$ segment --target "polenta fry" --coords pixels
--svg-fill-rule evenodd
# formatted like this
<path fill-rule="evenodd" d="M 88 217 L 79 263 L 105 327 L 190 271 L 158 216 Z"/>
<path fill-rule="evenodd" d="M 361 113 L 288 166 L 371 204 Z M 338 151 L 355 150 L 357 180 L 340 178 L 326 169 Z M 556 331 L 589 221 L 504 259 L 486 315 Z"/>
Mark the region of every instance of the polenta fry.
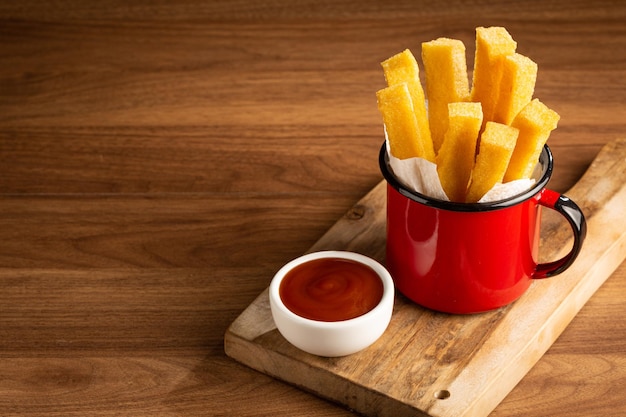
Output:
<path fill-rule="evenodd" d="M 504 182 L 512 181 L 517 179 L 530 178 L 538 161 L 541 152 L 550 134 L 556 128 L 560 118 L 559 115 L 537 99 L 534 99 L 523 108 L 515 118 L 511 125 L 519 130 L 519 134 L 517 142 L 504 177 Z"/>
<path fill-rule="evenodd" d="M 493 118 L 493 121 L 509 125 L 522 108 L 531 101 L 534 91 L 537 73 L 537 64 L 530 59 L 520 54 L 516 53 L 504 58 L 502 69 L 502 74 L 499 89 L 499 95 Z"/>
<path fill-rule="evenodd" d="M 424 93 L 420 80 L 419 73 L 419 67 L 415 58 L 409 49 L 407 49 L 402 52 L 395 55 L 381 63 L 388 86 L 405 83 L 407 85 L 413 105 L 415 116 L 420 130 L 419 137 L 432 142 Z"/>
<path fill-rule="evenodd" d="M 428 115 L 434 150 L 437 154 L 443 142 L 445 133 L 448 128 L 448 103 L 468 101 L 469 97 L 469 90 L 467 68 L 464 45 L 460 40 L 445 38 L 440 38 L 429 42 L 422 43 L 422 59 L 424 64 L 426 83 L 426 94 L 428 98 Z"/>
<path fill-rule="evenodd" d="M 430 137 L 426 137 L 423 130 L 420 127 L 414 111 L 414 107 L 408 87 L 406 83 L 392 85 L 378 91 L 377 96 L 378 108 L 382 115 L 389 143 L 391 154 L 400 159 L 405 159 L 413 157 L 421 157 L 434 163 L 435 156 Z"/>
<path fill-rule="evenodd" d="M 517 45 L 505 28 L 499 27 L 478 27 L 476 30 L 476 45 L 474 66 L 471 97 L 471 101 L 480 102 L 483 108 L 483 128 L 487 121 L 494 121 L 495 108 L 498 102 L 500 81 L 502 73 L 503 59 L 506 55 L 511 55 L 515 52 Z"/>
<path fill-rule="evenodd" d="M 448 128 L 439 153 L 436 158 L 438 175 L 443 189 L 450 200 L 456 202 L 464 202 L 470 177 L 474 163 L 474 154 L 478 136 L 482 123 L 482 112 L 480 103 L 464 102 L 448 104 Z"/>
<path fill-rule="evenodd" d="M 478 202 L 496 183 L 502 182 L 505 173 L 516 143 L 519 132 L 516 128 L 498 123 L 494 122 L 487 122 L 479 142 L 479 150 L 473 170 L 465 202 L 472 203 Z"/>

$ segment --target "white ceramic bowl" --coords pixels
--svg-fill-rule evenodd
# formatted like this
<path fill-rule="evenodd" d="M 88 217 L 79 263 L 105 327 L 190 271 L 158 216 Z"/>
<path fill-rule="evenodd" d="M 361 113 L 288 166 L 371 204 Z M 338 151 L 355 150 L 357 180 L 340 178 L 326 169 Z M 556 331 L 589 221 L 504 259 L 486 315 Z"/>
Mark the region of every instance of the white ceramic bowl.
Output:
<path fill-rule="evenodd" d="M 394 301 L 394 287 L 392 279 L 388 272 L 381 264 L 370 258 L 356 253 L 343 251 L 323 251 L 308 254 L 295 259 L 284 266 L 276 273 L 269 287 L 269 296 L 272 315 L 277 328 L 286 340 L 303 351 L 320 356 L 331 357 L 345 356 L 359 351 L 371 345 L 383 334 L 391 319 Z M 320 258 L 341 258 L 358 262 L 367 266 L 374 270 L 383 283 L 383 292 L 381 301 L 371 310 L 364 314 L 354 318 L 340 321 L 319 321 L 302 317 L 289 310 L 282 301 L 279 290 L 282 281 L 288 272 L 298 265 Z"/>

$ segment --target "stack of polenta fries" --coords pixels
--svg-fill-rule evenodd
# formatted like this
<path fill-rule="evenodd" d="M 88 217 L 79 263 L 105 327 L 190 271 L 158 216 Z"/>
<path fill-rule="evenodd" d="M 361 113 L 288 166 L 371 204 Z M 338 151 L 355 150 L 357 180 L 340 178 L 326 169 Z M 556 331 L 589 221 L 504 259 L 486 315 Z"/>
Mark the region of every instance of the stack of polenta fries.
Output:
<path fill-rule="evenodd" d="M 557 126 L 559 115 L 533 96 L 537 73 L 537 63 L 516 52 L 517 44 L 504 27 L 478 27 L 476 31 L 476 47 L 471 91 L 469 86 L 464 44 L 460 40 L 441 38 L 422 44 L 422 59 L 425 70 L 426 91 L 422 88 L 417 61 L 408 49 L 382 62 L 387 87 L 377 92 L 378 107 L 382 115 L 392 156 L 401 159 L 419 157 L 435 163 L 442 187 L 449 199 L 455 202 L 476 203 L 496 184 L 531 177 L 542 149 L 550 134 Z"/>

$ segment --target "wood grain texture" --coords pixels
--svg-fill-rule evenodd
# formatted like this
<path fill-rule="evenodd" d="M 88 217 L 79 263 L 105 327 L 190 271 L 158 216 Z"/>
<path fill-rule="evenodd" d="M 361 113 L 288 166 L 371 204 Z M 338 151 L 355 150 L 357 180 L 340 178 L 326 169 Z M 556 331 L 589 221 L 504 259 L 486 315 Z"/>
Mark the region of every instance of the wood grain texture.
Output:
<path fill-rule="evenodd" d="M 438 2 L 310 1 L 143 1 L 18 1 L 0 1 L 0 377 L 0 414 L 8 416 L 100 416 L 289 415 L 344 416 L 352 413 L 238 364 L 225 356 L 222 342 L 227 327 L 269 283 L 269 277 L 285 262 L 309 249 L 350 208 L 382 179 L 375 160 L 383 135 L 373 93 L 384 84 L 379 62 L 400 50 L 440 36 L 459 37 L 471 49 L 476 25 L 506 25 L 524 53 L 540 64 L 536 95 L 561 114 L 561 123 L 550 139 L 556 162 L 551 187 L 563 192 L 575 184 L 603 145 L 626 133 L 626 8 L 622 1 Z M 626 409 L 617 386 L 624 381 L 624 320 L 626 271 L 622 265 L 596 293 L 551 348 L 492 414 L 500 416 L 568 416 L 613 415 Z"/>

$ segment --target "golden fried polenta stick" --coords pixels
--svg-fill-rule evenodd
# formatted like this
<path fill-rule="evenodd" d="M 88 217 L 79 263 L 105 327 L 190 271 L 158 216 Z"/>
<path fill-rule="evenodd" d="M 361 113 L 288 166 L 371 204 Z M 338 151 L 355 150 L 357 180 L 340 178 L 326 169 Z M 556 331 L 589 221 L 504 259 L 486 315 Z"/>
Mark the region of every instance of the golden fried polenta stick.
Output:
<path fill-rule="evenodd" d="M 422 58 L 424 65 L 426 84 L 426 94 L 428 98 L 428 112 L 430 128 L 435 152 L 437 154 L 443 142 L 445 133 L 448 128 L 448 103 L 468 101 L 469 97 L 469 90 L 467 68 L 464 43 L 460 40 L 445 38 L 440 38 L 429 42 L 422 43 Z"/>
<path fill-rule="evenodd" d="M 531 101 L 534 91 L 537 74 L 537 64 L 530 59 L 520 54 L 516 53 L 504 58 L 502 69 L 502 74 L 500 84 L 500 92 L 494 114 L 494 121 L 509 125 L 522 108 Z"/>
<path fill-rule="evenodd" d="M 464 202 L 467 189 L 474 162 L 474 158 L 477 140 L 482 123 L 482 112 L 480 103 L 464 102 L 448 104 L 448 127 L 440 150 L 436 158 L 438 175 L 443 189 L 450 200 L 456 202 Z"/>
<path fill-rule="evenodd" d="M 406 50 L 391 57 L 381 63 L 388 86 L 392 86 L 398 84 L 406 83 L 409 90 L 415 114 L 420 131 L 420 137 L 432 141 L 426 106 L 424 93 L 419 76 L 419 68 L 415 58 L 409 49 Z"/>
<path fill-rule="evenodd" d="M 400 159 L 404 159 L 414 157 L 419 157 L 434 162 L 435 156 L 430 137 L 426 137 L 424 130 L 419 125 L 415 114 L 414 107 L 408 87 L 406 83 L 392 85 L 376 92 L 378 107 L 382 116 L 390 146 L 390 151 L 392 155 Z"/>
<path fill-rule="evenodd" d="M 476 30 L 476 45 L 474 66 L 471 97 L 471 101 L 477 102 L 481 102 L 483 109 L 483 128 L 487 121 L 493 121 L 493 118 L 498 100 L 500 83 L 502 72 L 503 58 L 514 53 L 517 45 L 505 28 L 501 27 L 478 27 Z"/>
<path fill-rule="evenodd" d="M 539 156 L 552 130 L 556 129 L 560 116 L 537 99 L 534 99 L 523 108 L 514 119 L 511 125 L 519 130 L 518 140 L 504 177 L 504 182 L 512 181 L 517 179 L 530 178 L 538 161 Z"/>
<path fill-rule="evenodd" d="M 478 202 L 496 183 L 501 182 L 505 173 L 516 143 L 519 132 L 516 128 L 498 123 L 494 122 L 487 122 L 479 142 L 479 152 L 472 173 L 470 183 L 466 197 L 466 202 L 471 203 Z"/>

